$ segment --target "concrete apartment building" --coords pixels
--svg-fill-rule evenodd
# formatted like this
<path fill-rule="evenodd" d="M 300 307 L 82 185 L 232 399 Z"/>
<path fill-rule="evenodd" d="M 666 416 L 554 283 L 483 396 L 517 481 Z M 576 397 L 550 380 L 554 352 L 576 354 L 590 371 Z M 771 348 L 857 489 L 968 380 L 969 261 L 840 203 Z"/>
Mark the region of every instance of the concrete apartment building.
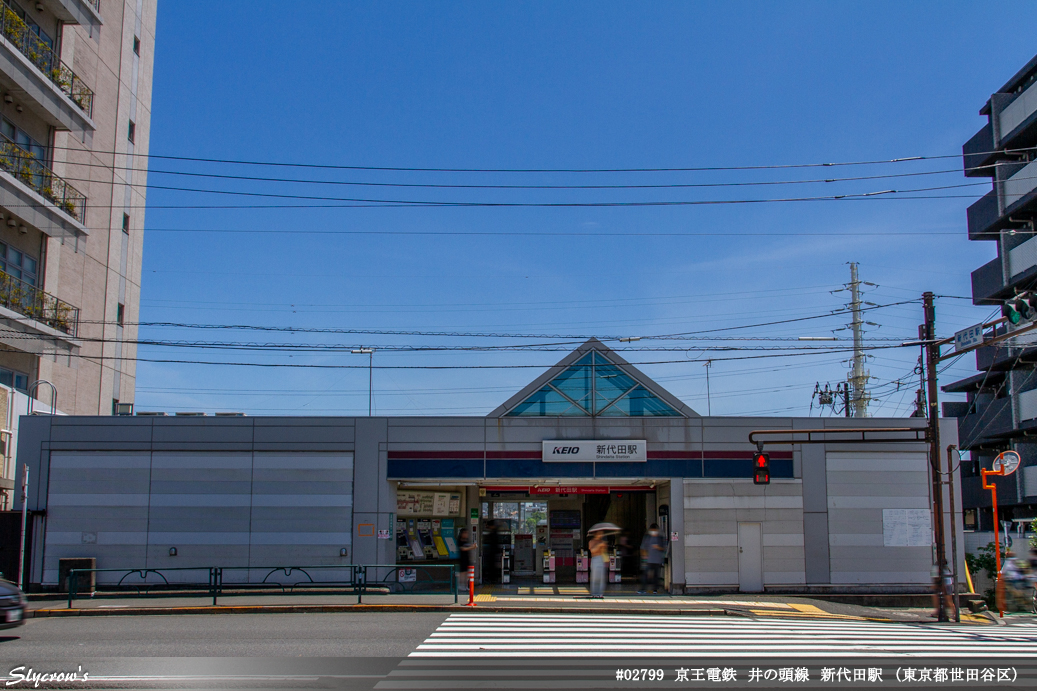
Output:
<path fill-rule="evenodd" d="M 111 415 L 119 403 L 133 402 L 135 372 L 134 355 L 139 302 L 147 158 L 149 126 L 157 0 L 2 0 L 0 7 L 0 385 L 6 387 L 8 410 L 18 394 L 34 393 L 37 400 L 66 414 Z M 6 453 L 1 489 L 11 490 L 13 463 Z M 7 428 L 17 425 L 17 415 L 8 414 Z"/>
<path fill-rule="evenodd" d="M 1005 319 L 986 338 L 1030 327 L 1037 316 L 1035 293 L 1037 289 L 1037 236 L 1034 231 L 1037 214 L 1037 92 L 1037 56 L 991 96 L 980 112 L 988 121 L 963 147 L 965 176 L 991 179 L 993 189 L 967 209 L 968 239 L 992 243 L 998 256 L 972 273 L 972 297 L 975 305 L 1000 306 Z M 998 452 L 1012 448 L 1021 454 L 1022 466 L 1012 477 L 996 479 L 1000 518 L 1021 524 L 1037 515 L 1037 382 L 1033 369 L 1037 359 L 1037 330 L 976 350 L 976 375 L 943 387 L 945 391 L 967 393 L 967 403 L 944 403 L 944 416 L 958 418 L 961 449 L 971 451 L 971 460 L 962 464 L 963 500 L 966 530 L 993 531 L 991 492 L 981 489 L 980 467 L 991 468 L 991 462 Z"/>

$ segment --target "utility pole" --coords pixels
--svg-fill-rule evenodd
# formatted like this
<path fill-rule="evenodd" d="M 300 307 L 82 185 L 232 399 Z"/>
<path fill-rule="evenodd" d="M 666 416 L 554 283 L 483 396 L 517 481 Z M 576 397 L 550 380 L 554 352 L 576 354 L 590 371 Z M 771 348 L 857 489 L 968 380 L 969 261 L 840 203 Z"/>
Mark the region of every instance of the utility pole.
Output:
<path fill-rule="evenodd" d="M 858 266 L 857 262 L 850 262 L 851 280 L 849 286 L 851 293 L 851 299 L 850 306 L 852 314 L 853 353 L 852 368 L 852 373 L 848 380 L 852 389 L 852 417 L 866 417 L 869 398 L 866 391 L 866 384 L 869 377 L 864 370 L 864 355 L 862 338 L 863 334 L 862 326 L 861 309 L 862 302 L 860 292 L 861 283 L 858 278 Z"/>
<path fill-rule="evenodd" d="M 712 360 L 707 359 L 705 363 L 706 373 L 707 395 L 707 415 L 711 417 L 710 389 L 709 372 L 711 366 Z"/>
<path fill-rule="evenodd" d="M 373 356 L 374 348 L 363 348 L 350 350 L 352 354 L 369 354 L 369 417 L 372 417 L 373 405 Z"/>
<path fill-rule="evenodd" d="M 944 605 L 946 590 L 944 571 L 946 567 L 946 553 L 944 541 L 944 522 L 942 468 L 940 449 L 937 368 L 940 357 L 940 345 L 936 342 L 934 294 L 928 291 L 923 294 L 924 316 L 924 325 L 920 328 L 924 348 L 927 385 L 929 458 L 931 471 L 934 521 L 934 535 L 936 543 L 937 579 L 936 589 L 937 603 L 937 619 L 942 622 L 949 621 Z"/>

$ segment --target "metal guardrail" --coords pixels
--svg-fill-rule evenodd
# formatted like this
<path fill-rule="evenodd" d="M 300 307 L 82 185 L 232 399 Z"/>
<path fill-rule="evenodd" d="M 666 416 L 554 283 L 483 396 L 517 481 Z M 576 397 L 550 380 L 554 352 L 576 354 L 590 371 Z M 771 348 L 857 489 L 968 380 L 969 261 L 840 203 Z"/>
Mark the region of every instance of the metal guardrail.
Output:
<path fill-rule="evenodd" d="M 60 209 L 81 223 L 85 222 L 86 196 L 80 192 L 51 170 L 33 154 L 25 150 L 4 135 L 0 135 L 0 167 L 31 188 Z"/>
<path fill-rule="evenodd" d="M 115 584 L 106 584 L 105 596 L 124 597 L 178 597 L 203 595 L 212 598 L 213 605 L 217 605 L 219 597 L 254 594 L 264 591 L 283 595 L 323 593 L 355 595 L 360 605 L 364 594 L 450 594 L 458 603 L 457 568 L 455 564 L 414 566 L 400 565 L 321 565 L 299 566 L 209 567 L 148 568 L 132 569 L 71 569 L 68 574 L 68 609 L 79 594 L 80 576 L 100 573 L 123 574 Z M 197 580 L 180 581 L 174 574 L 182 575 L 187 571 L 200 574 Z M 331 572 L 339 577 L 322 580 L 320 572 Z M 260 581 L 250 579 L 250 573 L 265 573 Z M 240 580 L 232 578 L 237 574 L 243 574 L 245 578 Z"/>
<path fill-rule="evenodd" d="M 4 5 L 0 14 L 0 34 L 11 43 L 26 57 L 88 116 L 92 115 L 93 92 L 59 57 L 52 47 L 48 45 L 10 8 Z"/>
<path fill-rule="evenodd" d="M 73 337 L 77 335 L 80 309 L 47 293 L 33 285 L 0 271 L 0 305 L 24 315 Z"/>

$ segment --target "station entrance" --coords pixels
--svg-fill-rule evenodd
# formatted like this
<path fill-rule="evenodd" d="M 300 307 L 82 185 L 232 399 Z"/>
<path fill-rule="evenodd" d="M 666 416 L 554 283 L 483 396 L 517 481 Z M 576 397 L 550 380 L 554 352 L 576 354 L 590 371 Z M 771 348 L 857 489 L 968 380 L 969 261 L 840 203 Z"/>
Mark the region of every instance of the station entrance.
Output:
<path fill-rule="evenodd" d="M 636 580 L 639 572 L 639 545 L 650 524 L 667 519 L 667 507 L 658 507 L 656 488 L 647 486 L 613 487 L 606 486 L 572 487 L 484 487 L 480 491 L 478 542 L 482 584 L 587 583 L 589 578 L 588 530 L 597 523 L 611 523 L 620 529 L 607 537 L 609 545 L 610 582 L 616 583 Z"/>

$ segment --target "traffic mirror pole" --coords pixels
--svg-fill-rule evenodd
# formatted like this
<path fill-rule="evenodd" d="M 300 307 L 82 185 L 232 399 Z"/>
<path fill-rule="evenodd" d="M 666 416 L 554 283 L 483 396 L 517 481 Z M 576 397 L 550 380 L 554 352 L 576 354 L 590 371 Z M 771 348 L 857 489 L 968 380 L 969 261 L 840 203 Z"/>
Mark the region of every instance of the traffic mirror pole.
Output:
<path fill-rule="evenodd" d="M 1003 463 L 998 469 L 989 471 L 983 468 L 980 469 L 983 488 L 992 491 L 992 507 L 995 539 L 994 543 L 996 564 L 995 587 L 995 601 L 998 608 L 1000 617 L 1004 618 L 1003 597 L 1003 581 L 1001 571 L 1000 543 L 996 485 L 988 480 L 988 476 L 1004 476 L 1005 472 Z"/>

